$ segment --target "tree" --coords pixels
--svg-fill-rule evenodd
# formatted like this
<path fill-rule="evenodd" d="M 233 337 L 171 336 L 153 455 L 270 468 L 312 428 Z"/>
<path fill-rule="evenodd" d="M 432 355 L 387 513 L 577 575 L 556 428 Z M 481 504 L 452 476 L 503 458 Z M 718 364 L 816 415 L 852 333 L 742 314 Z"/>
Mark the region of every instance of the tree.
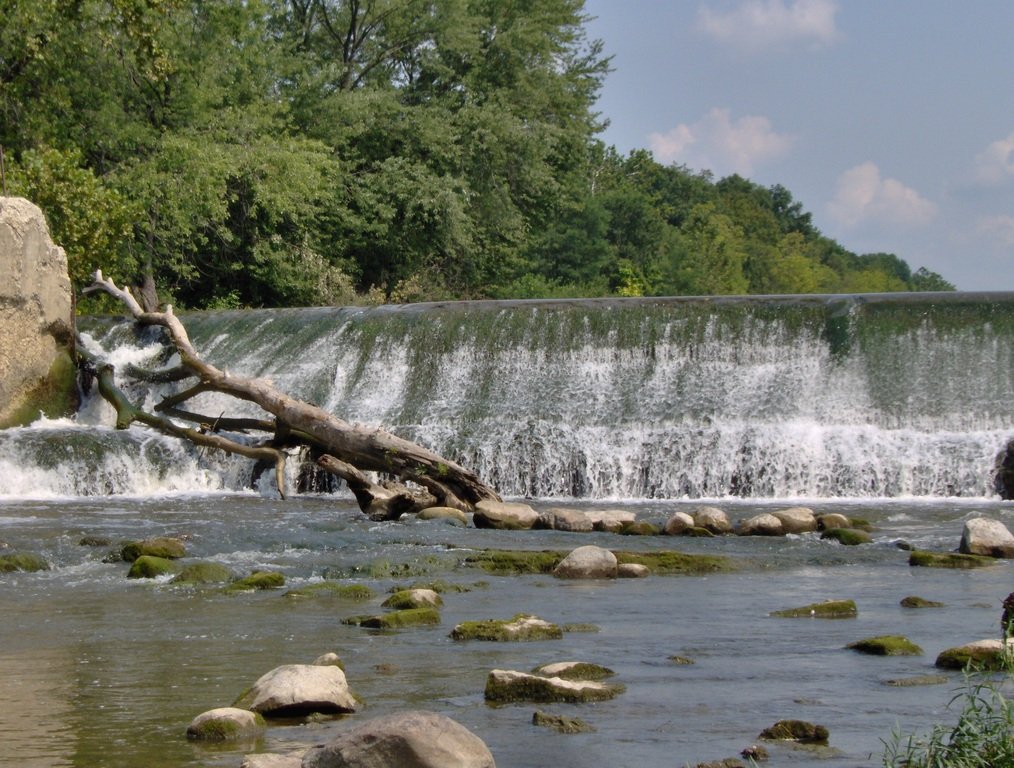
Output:
<path fill-rule="evenodd" d="M 727 215 L 717 212 L 715 204 L 708 203 L 696 206 L 679 232 L 679 247 L 682 255 L 670 268 L 670 284 L 676 293 L 701 295 L 741 294 L 747 291 L 748 285 L 743 270 L 745 255 L 743 233 Z"/>

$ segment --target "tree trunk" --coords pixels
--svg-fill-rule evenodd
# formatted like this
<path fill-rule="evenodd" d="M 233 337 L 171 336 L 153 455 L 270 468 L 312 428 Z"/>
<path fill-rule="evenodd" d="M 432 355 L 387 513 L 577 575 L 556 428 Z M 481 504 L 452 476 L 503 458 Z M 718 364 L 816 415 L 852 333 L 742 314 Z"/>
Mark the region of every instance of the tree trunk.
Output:
<path fill-rule="evenodd" d="M 471 471 L 423 447 L 378 428 L 350 424 L 316 406 L 293 398 L 277 389 L 268 380 L 233 375 L 202 360 L 192 345 L 185 328 L 169 306 L 162 312 L 145 311 L 130 292 L 119 288 L 97 270 L 87 292 L 103 291 L 119 300 L 139 324 L 166 327 L 184 367 L 198 382 L 185 391 L 165 399 L 155 408 L 181 418 L 212 425 L 219 420 L 176 410 L 176 406 L 201 392 L 216 391 L 255 403 L 275 418 L 264 425 L 273 427 L 273 435 L 260 446 L 277 451 L 272 455 L 278 467 L 285 454 L 278 450 L 281 446 L 307 445 L 361 471 L 374 471 L 417 483 L 433 493 L 441 506 L 470 507 L 482 499 L 499 499 L 498 494 Z M 185 439 L 193 439 L 166 419 L 146 414 L 132 406 L 128 409 L 113 395 L 102 393 L 118 410 L 118 427 L 126 428 L 133 419 Z M 246 455 L 250 447 L 226 440 L 215 447 Z M 126 423 L 120 424 L 121 409 Z"/>

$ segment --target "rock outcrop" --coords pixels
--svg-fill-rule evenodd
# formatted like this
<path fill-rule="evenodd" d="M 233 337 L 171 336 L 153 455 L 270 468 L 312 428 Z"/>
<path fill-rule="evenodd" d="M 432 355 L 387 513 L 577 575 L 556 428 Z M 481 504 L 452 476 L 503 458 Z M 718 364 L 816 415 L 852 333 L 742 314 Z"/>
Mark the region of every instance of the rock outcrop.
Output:
<path fill-rule="evenodd" d="M 44 216 L 38 207 L 23 198 L 0 197 L 0 428 L 29 423 L 42 412 L 51 417 L 66 415 L 74 410 L 77 404 L 73 350 L 74 327 L 72 293 L 64 250 L 52 242 Z"/>

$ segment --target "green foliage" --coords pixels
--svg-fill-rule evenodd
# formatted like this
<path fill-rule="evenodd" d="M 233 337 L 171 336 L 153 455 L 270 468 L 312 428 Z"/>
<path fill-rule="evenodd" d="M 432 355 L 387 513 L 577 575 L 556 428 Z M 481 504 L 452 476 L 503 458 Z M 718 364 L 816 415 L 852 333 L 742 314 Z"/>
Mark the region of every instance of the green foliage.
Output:
<path fill-rule="evenodd" d="M 12 191 L 30 198 L 45 210 L 56 240 L 67 249 L 74 285 L 82 287 L 96 267 L 126 284 L 154 278 L 163 299 L 192 308 L 430 301 L 459 298 L 927 290 L 953 290 L 944 278 L 887 254 L 855 255 L 821 234 L 787 188 L 658 164 L 646 149 L 623 156 L 595 138 L 603 126 L 594 104 L 610 65 L 600 42 L 586 38 L 583 0 L 434 0 L 422 5 L 393 0 L 352 3 L 341 0 L 41 0 L 31 3 L 0 1 L 0 141 L 7 153 Z M 85 312 L 107 308 L 89 298 Z"/>

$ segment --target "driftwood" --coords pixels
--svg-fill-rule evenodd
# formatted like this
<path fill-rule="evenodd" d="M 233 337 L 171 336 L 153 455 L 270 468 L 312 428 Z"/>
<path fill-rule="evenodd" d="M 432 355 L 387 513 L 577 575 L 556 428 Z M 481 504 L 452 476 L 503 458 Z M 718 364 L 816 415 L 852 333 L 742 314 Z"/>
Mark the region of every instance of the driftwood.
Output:
<path fill-rule="evenodd" d="M 178 393 L 161 400 L 152 415 L 136 407 L 116 388 L 112 365 L 98 367 L 99 392 L 117 411 L 117 428 L 125 429 L 135 421 L 171 435 L 205 446 L 274 464 L 279 493 L 284 497 L 284 471 L 288 447 L 305 446 L 322 455 L 317 464 L 346 480 L 364 512 L 379 517 L 384 497 L 394 508 L 387 516 L 395 517 L 410 508 L 409 497 L 417 508 L 419 493 L 406 487 L 403 492 L 371 482 L 362 472 L 375 472 L 420 485 L 435 497 L 435 504 L 466 509 L 484 499 L 500 500 L 498 494 L 471 471 L 423 447 L 378 428 L 351 424 L 309 403 L 290 397 L 264 379 L 239 376 L 219 369 L 203 360 L 194 348 L 183 325 L 170 306 L 160 312 L 145 311 L 133 295 L 96 271 L 86 293 L 103 291 L 122 303 L 136 323 L 165 327 L 180 359 L 179 368 L 197 382 Z M 270 417 L 262 419 L 215 418 L 182 410 L 179 406 L 202 392 L 217 392 L 255 403 Z M 215 433 L 223 429 L 266 431 L 265 440 L 251 446 Z M 180 427 L 173 418 L 198 424 L 198 429 Z M 139 372 L 147 377 L 158 378 L 160 372 Z M 177 378 L 180 372 L 173 368 L 172 377 Z"/>

